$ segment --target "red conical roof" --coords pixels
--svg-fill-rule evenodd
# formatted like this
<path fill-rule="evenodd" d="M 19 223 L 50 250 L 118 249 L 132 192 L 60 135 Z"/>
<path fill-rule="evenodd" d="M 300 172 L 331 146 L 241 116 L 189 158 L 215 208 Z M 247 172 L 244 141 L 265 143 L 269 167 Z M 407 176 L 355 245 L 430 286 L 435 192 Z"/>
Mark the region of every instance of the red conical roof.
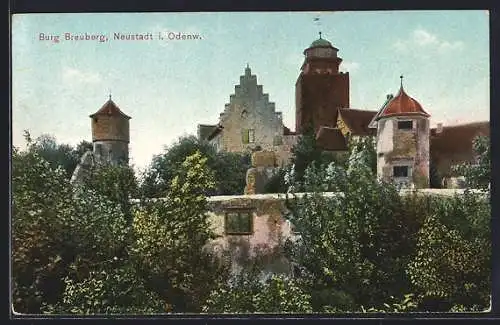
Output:
<path fill-rule="evenodd" d="M 407 95 L 402 86 L 401 87 L 398 94 L 387 103 L 380 113 L 375 119 L 378 120 L 385 117 L 402 116 L 408 116 L 419 115 L 423 116 L 428 117 L 430 116 L 415 99 Z"/>
<path fill-rule="evenodd" d="M 101 115 L 105 115 L 120 116 L 128 119 L 132 118 L 128 116 L 122 112 L 114 102 L 110 99 L 97 111 L 97 112 L 89 116 L 92 118 L 95 116 Z"/>

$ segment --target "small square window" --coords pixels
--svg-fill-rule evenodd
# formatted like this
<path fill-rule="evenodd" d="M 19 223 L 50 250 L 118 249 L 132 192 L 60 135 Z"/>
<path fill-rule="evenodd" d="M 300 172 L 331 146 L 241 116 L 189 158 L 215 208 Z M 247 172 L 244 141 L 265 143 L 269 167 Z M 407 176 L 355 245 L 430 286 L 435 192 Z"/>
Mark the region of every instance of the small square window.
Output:
<path fill-rule="evenodd" d="M 411 130 L 413 127 L 413 121 L 398 121 L 398 129 L 401 130 Z"/>
<path fill-rule="evenodd" d="M 255 131 L 253 129 L 249 129 L 248 131 L 248 135 L 249 143 L 254 143 L 255 141 Z"/>
<path fill-rule="evenodd" d="M 409 167 L 407 166 L 394 166 L 393 169 L 393 177 L 409 177 Z"/>
<path fill-rule="evenodd" d="M 242 132 L 242 141 L 244 144 L 253 143 L 255 142 L 255 131 L 252 129 L 243 129 Z"/>
<path fill-rule="evenodd" d="M 273 145 L 275 146 L 279 146 L 283 144 L 282 137 L 278 135 L 279 136 L 275 136 L 273 141 Z"/>
<path fill-rule="evenodd" d="M 253 230 L 253 220 L 252 211 L 246 210 L 235 210 L 226 212 L 225 217 L 225 233 L 229 235 L 245 235 L 252 234 Z"/>

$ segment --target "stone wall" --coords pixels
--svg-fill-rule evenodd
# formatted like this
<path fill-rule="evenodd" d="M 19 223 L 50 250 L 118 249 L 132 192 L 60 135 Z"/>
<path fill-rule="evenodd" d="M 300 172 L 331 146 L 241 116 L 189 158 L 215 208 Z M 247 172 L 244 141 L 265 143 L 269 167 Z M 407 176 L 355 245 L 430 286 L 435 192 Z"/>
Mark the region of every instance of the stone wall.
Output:
<path fill-rule="evenodd" d="M 259 194 L 264 192 L 265 185 L 278 170 L 277 165 L 277 161 L 275 152 L 271 151 L 258 151 L 253 153 L 251 157 L 251 161 L 252 167 L 247 171 L 246 178 L 246 185 L 244 191 L 245 194 Z"/>
<path fill-rule="evenodd" d="M 265 271 L 286 273 L 291 271 L 291 267 L 283 253 L 283 244 L 288 239 L 296 239 L 300 234 L 294 233 L 293 227 L 286 217 L 290 212 L 286 206 L 286 199 L 293 200 L 294 198 L 301 199 L 305 193 L 297 193 L 293 196 L 284 194 L 264 194 L 229 196 L 213 196 L 207 198 L 209 211 L 208 215 L 214 231 L 219 237 L 208 244 L 206 248 L 217 253 L 229 252 L 234 266 L 234 271 L 239 271 L 250 259 L 259 259 Z M 248 211 L 251 215 L 251 232 L 243 234 L 228 234 L 226 227 L 226 216 L 233 211 Z M 459 189 L 421 189 L 416 192 L 425 195 L 434 195 L 451 196 L 465 192 Z M 342 195 L 342 193 L 324 192 L 323 196 L 330 197 Z M 414 190 L 401 190 L 401 195 L 413 194 Z M 133 204 L 138 204 L 141 200 L 132 200 Z"/>
<path fill-rule="evenodd" d="M 102 161 L 108 162 L 114 164 L 126 164 L 129 160 L 129 156 L 128 143 L 120 141 L 94 141 L 93 146 L 94 150 L 93 151 L 95 156 L 98 157 Z"/>
<path fill-rule="evenodd" d="M 128 143 L 130 141 L 129 126 L 129 120 L 120 116 L 109 115 L 98 115 L 93 118 L 91 123 L 92 137 L 92 141 L 103 140 L 112 140 L 123 141 Z"/>
<path fill-rule="evenodd" d="M 220 236 L 209 244 L 209 248 L 217 252 L 230 252 L 235 272 L 248 261 L 258 259 L 262 264 L 265 270 L 270 272 L 287 273 L 290 269 L 289 265 L 282 252 L 284 241 L 291 236 L 291 227 L 284 217 L 287 212 L 285 205 L 285 196 L 267 195 L 227 196 L 212 197 L 208 199 L 210 211 L 209 216 L 215 233 Z M 232 234 L 226 234 L 225 222 L 226 214 L 232 211 L 250 211 L 252 218 L 252 233 L 238 235 Z"/>

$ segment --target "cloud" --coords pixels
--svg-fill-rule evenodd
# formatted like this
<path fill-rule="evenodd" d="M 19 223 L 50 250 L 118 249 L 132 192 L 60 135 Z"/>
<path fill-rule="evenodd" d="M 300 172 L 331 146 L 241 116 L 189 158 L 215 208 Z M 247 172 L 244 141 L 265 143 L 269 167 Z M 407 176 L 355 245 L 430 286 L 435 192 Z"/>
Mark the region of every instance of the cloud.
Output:
<path fill-rule="evenodd" d="M 357 62 L 353 62 L 345 61 L 341 63 L 340 70 L 344 72 L 349 72 L 351 73 L 358 70 L 360 66 L 361 65 Z"/>
<path fill-rule="evenodd" d="M 425 30 L 421 29 L 418 29 L 413 32 L 413 39 L 415 43 L 421 46 L 425 46 L 430 44 L 434 44 L 434 45 L 439 42 L 438 41 L 437 36 L 431 34 Z"/>
<path fill-rule="evenodd" d="M 63 69 L 62 73 L 62 77 L 65 82 L 77 82 L 95 84 L 100 82 L 101 78 L 99 74 L 89 71 L 82 71 L 74 68 L 68 67 L 67 67 Z"/>
<path fill-rule="evenodd" d="M 403 52 L 409 52 L 413 51 L 416 47 L 421 48 L 434 49 L 441 53 L 447 52 L 451 50 L 458 50 L 462 49 L 464 45 L 462 41 L 450 41 L 441 39 L 438 35 L 433 34 L 426 30 L 422 28 L 418 28 L 414 30 L 408 38 L 404 40 L 399 39 L 394 42 L 393 47 L 397 50 Z"/>

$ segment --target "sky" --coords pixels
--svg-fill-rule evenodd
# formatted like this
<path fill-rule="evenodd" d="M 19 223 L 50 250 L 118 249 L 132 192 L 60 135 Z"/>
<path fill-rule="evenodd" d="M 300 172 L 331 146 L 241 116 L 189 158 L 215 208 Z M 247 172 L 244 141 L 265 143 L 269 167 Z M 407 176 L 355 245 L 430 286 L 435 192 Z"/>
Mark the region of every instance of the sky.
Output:
<path fill-rule="evenodd" d="M 338 54 L 343 60 L 340 69 L 350 73 L 350 108 L 378 111 L 388 94 L 397 94 L 402 74 L 405 91 L 419 102 L 431 116 L 431 126 L 441 123 L 448 125 L 489 120 L 490 105 L 489 62 L 489 12 L 482 10 L 452 11 L 273 12 L 159 13 L 111 13 L 17 14 L 12 16 L 12 144 L 24 148 L 23 130 L 28 130 L 33 138 L 43 134 L 52 134 L 59 143 L 76 144 L 83 140 L 91 141 L 91 122 L 89 115 L 97 111 L 111 96 L 120 109 L 130 117 L 130 163 L 138 170 L 144 169 L 154 157 L 183 135 L 196 134 L 197 124 L 217 124 L 219 116 L 248 64 L 277 110 L 282 112 L 284 124 L 293 130 L 295 126 L 295 85 L 304 56 L 303 51 L 318 37 L 318 31 L 339 50 Z M 119 40 L 115 36 L 131 34 L 152 35 L 152 40 Z M 108 41 L 65 39 L 66 34 L 70 36 L 101 35 Z M 175 40 L 175 35 L 197 35 L 198 39 Z"/>

